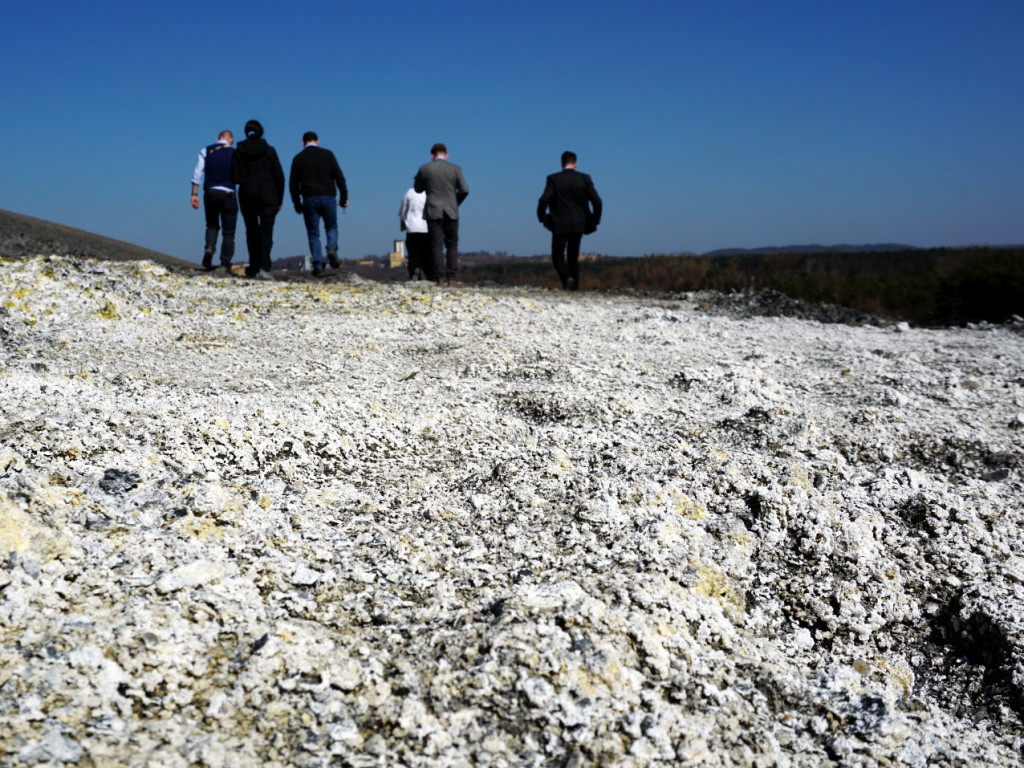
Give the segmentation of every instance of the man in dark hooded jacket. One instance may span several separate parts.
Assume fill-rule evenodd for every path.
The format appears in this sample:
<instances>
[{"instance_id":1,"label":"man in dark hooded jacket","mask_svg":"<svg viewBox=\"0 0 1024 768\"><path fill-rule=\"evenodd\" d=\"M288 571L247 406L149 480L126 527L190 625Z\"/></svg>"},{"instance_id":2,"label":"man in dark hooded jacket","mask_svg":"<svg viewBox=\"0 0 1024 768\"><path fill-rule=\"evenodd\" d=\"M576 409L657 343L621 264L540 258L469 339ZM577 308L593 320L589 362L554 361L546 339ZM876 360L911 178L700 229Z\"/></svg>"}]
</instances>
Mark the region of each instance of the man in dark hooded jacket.
<instances>
[{"instance_id":1,"label":"man in dark hooded jacket","mask_svg":"<svg viewBox=\"0 0 1024 768\"><path fill-rule=\"evenodd\" d=\"M257 120L249 120L245 126L245 139L238 143L232 160L231 181L239 185L238 194L239 207L245 223L249 263L246 276L270 280L271 261L270 256L273 241L273 231L276 215L280 211L284 197L285 177L275 149L263 139L263 127Z\"/></svg>"}]
</instances>

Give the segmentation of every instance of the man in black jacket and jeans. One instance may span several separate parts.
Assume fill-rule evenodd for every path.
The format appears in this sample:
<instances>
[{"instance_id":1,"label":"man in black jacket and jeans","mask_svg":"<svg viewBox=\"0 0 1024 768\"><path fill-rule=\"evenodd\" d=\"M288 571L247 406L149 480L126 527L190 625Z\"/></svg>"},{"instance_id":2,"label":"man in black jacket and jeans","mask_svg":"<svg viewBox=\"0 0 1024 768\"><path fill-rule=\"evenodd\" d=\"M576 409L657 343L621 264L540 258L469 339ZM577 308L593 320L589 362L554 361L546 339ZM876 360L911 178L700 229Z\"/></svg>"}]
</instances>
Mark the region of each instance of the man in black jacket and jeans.
<instances>
[{"instance_id":1,"label":"man in black jacket and jeans","mask_svg":"<svg viewBox=\"0 0 1024 768\"><path fill-rule=\"evenodd\" d=\"M285 178L276 151L263 138L263 127L257 120L249 120L245 126L246 139L239 143L233 155L231 173L232 182L239 185L238 196L240 208L246 227L246 238L250 261L247 276L262 279L270 279L271 260L270 255L273 242L273 231L276 215L280 211L284 196Z\"/></svg>"},{"instance_id":2,"label":"man in black jacket and jeans","mask_svg":"<svg viewBox=\"0 0 1024 768\"><path fill-rule=\"evenodd\" d=\"M289 191L296 212L303 215L309 243L314 275L321 275L323 268L323 260L319 231L320 219L323 219L326 233L327 257L332 268L339 268L337 211L335 204L335 187L338 192L337 207L347 208L349 204L346 182L335 155L329 150L320 148L317 133L308 130L302 137L303 149L293 158L289 176Z\"/></svg>"},{"instance_id":3,"label":"man in black jacket and jeans","mask_svg":"<svg viewBox=\"0 0 1024 768\"><path fill-rule=\"evenodd\" d=\"M591 177L576 170L577 160L575 153L566 151L561 156L562 172L547 176L545 189L538 202L537 213L539 221L552 231L552 258L554 266L565 290L577 290L579 286L579 272L578 261L582 236L595 232L602 216L602 202L595 189Z\"/></svg>"}]
</instances>

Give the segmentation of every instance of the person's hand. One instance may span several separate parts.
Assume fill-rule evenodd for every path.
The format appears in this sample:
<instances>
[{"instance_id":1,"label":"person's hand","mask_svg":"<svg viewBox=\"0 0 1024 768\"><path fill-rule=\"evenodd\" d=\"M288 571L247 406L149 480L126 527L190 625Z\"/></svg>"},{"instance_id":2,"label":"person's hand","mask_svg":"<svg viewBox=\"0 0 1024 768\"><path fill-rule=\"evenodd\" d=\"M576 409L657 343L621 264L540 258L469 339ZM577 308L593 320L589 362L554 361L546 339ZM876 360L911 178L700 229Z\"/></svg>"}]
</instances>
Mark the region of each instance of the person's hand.
<instances>
[{"instance_id":1,"label":"person's hand","mask_svg":"<svg viewBox=\"0 0 1024 768\"><path fill-rule=\"evenodd\" d=\"M199 209L199 199L197 193L193 193L191 196L191 205L193 209Z\"/></svg>"},{"instance_id":2,"label":"person's hand","mask_svg":"<svg viewBox=\"0 0 1024 768\"><path fill-rule=\"evenodd\" d=\"M344 208L350 207L349 206L349 202L347 199L343 202L339 200L339 207Z\"/></svg>"},{"instance_id":3,"label":"person's hand","mask_svg":"<svg viewBox=\"0 0 1024 768\"><path fill-rule=\"evenodd\" d=\"M303 209L301 205L299 204L294 204L294 209L296 213L301 214L303 213Z\"/></svg>"}]
</instances>

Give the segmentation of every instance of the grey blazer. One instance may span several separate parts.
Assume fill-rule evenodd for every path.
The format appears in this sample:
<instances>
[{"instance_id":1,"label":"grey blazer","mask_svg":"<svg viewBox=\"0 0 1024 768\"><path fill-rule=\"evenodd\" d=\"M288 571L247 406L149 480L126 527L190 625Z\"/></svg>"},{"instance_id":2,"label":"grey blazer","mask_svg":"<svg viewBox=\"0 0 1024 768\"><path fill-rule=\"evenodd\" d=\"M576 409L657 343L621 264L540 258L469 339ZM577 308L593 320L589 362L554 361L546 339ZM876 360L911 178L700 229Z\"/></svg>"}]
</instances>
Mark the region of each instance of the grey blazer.
<instances>
[{"instance_id":1,"label":"grey blazer","mask_svg":"<svg viewBox=\"0 0 1024 768\"><path fill-rule=\"evenodd\" d=\"M427 196L423 217L427 220L441 220L446 215L451 219L458 219L458 207L469 193L469 190L460 167L443 159L438 158L420 167L415 177L414 188L416 192L426 192Z\"/></svg>"}]
</instances>

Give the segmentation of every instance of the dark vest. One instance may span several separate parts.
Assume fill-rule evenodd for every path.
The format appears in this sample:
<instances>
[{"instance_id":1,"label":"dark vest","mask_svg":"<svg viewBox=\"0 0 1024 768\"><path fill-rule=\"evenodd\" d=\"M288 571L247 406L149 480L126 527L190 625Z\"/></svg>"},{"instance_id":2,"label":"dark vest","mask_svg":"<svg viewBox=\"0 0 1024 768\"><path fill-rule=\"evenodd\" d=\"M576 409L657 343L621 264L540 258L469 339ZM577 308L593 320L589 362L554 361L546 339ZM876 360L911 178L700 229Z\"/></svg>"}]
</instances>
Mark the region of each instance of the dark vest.
<instances>
[{"instance_id":1,"label":"dark vest","mask_svg":"<svg viewBox=\"0 0 1024 768\"><path fill-rule=\"evenodd\" d=\"M214 187L222 187L234 190L235 186L231 183L231 171L233 148L224 144L216 143L207 147L205 164L204 191Z\"/></svg>"}]
</instances>

